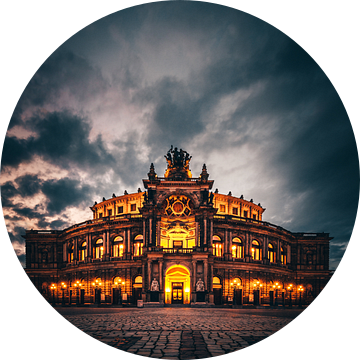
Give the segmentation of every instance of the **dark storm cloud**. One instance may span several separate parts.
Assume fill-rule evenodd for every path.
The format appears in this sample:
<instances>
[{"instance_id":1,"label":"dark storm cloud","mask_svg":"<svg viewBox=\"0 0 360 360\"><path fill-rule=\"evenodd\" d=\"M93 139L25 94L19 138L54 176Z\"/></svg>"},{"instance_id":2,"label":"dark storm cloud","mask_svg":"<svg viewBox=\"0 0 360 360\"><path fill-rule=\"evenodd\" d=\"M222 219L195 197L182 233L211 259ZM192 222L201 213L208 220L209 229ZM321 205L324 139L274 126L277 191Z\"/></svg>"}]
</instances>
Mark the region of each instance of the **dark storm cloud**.
<instances>
[{"instance_id":1,"label":"dark storm cloud","mask_svg":"<svg viewBox=\"0 0 360 360\"><path fill-rule=\"evenodd\" d=\"M89 203L93 189L87 184L83 184L78 180L68 178L45 180L47 181L39 180L36 176L30 175L25 175L16 179L15 182L18 186L16 187L10 182L5 183L1 188L2 194L3 208L10 207L20 216L32 219L36 218L41 219L44 215L39 211L46 206L47 214L49 215L62 212L65 208L76 205L85 201ZM23 207L22 204L18 205L14 205L10 200L19 194L23 197L33 196L41 191L46 197L46 204L39 204L33 208Z\"/></svg>"},{"instance_id":2,"label":"dark storm cloud","mask_svg":"<svg viewBox=\"0 0 360 360\"><path fill-rule=\"evenodd\" d=\"M2 167L16 167L21 163L29 162L37 155L57 166L68 168L74 164L81 168L87 168L108 166L114 164L114 158L107 150L100 134L94 142L89 139L90 131L90 125L81 118L68 112L56 112L49 113L44 116L39 115L28 121L27 127L36 133L37 137L30 137L26 139L19 139L15 137L7 136L5 140L2 158Z\"/></svg>"},{"instance_id":3,"label":"dark storm cloud","mask_svg":"<svg viewBox=\"0 0 360 360\"><path fill-rule=\"evenodd\" d=\"M38 193L41 189L41 187L42 181L38 179L38 177L34 175L27 174L25 175L17 178L15 181L17 185L17 191L22 197L32 196Z\"/></svg>"},{"instance_id":4,"label":"dark storm cloud","mask_svg":"<svg viewBox=\"0 0 360 360\"><path fill-rule=\"evenodd\" d=\"M66 93L75 99L81 101L85 101L103 91L108 85L101 75L100 71L90 65L85 59L75 55L73 52L65 51L60 48L49 57L38 70L28 84L20 98L9 125L9 129L20 124L24 124L24 110L40 107L50 104L56 104L62 94Z\"/></svg>"},{"instance_id":5,"label":"dark storm cloud","mask_svg":"<svg viewBox=\"0 0 360 360\"><path fill-rule=\"evenodd\" d=\"M201 105L192 97L187 85L173 78L166 77L154 85L139 92L136 99L142 103L152 103L155 107L152 121L149 127L149 131L146 142L151 143L152 147L159 151L164 151L169 145L169 143L179 144L179 142L184 143L184 140L191 140L192 137L200 133L204 130L204 124L202 124L200 115Z\"/></svg>"},{"instance_id":6,"label":"dark storm cloud","mask_svg":"<svg viewBox=\"0 0 360 360\"><path fill-rule=\"evenodd\" d=\"M141 180L144 176L149 165L149 159L141 154L138 147L139 141L137 132L134 131L127 134L128 135L120 140L113 141L113 144L116 148L116 158L118 166L114 167L114 170L116 178L120 178L122 183L126 186L135 190L138 186L142 186ZM109 198L113 191L111 191L104 197ZM121 195L125 189L120 189L121 193L118 195Z\"/></svg>"},{"instance_id":7,"label":"dark storm cloud","mask_svg":"<svg viewBox=\"0 0 360 360\"><path fill-rule=\"evenodd\" d=\"M47 205L47 210L50 214L54 214L62 212L66 208L70 206L78 205L84 201L88 202L90 201L91 189L88 185L81 185L77 180L66 178L58 180L52 180L44 182L42 187L42 191L46 196L49 202Z\"/></svg>"}]
</instances>

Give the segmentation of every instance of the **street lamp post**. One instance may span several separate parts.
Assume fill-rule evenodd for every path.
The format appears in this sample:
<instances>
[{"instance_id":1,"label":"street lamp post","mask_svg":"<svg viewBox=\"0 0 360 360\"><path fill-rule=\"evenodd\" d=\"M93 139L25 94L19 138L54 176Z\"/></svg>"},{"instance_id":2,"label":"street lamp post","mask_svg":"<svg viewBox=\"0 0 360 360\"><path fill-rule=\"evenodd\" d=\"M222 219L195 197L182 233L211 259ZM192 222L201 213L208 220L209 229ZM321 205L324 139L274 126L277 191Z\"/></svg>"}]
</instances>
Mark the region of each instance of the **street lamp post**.
<instances>
[{"instance_id":1,"label":"street lamp post","mask_svg":"<svg viewBox=\"0 0 360 360\"><path fill-rule=\"evenodd\" d=\"M235 278L230 284L230 288L234 289L233 290L233 305L243 305L242 295L242 291L241 280L237 278Z\"/></svg>"},{"instance_id":2,"label":"street lamp post","mask_svg":"<svg viewBox=\"0 0 360 360\"><path fill-rule=\"evenodd\" d=\"M299 308L302 308L302 293L304 290L303 286L301 285L300 284L298 288L299 294Z\"/></svg>"},{"instance_id":3,"label":"street lamp post","mask_svg":"<svg viewBox=\"0 0 360 360\"><path fill-rule=\"evenodd\" d=\"M291 309L292 305L292 298L293 286L291 283L287 288L288 290L290 295L289 296L289 306Z\"/></svg>"},{"instance_id":4,"label":"street lamp post","mask_svg":"<svg viewBox=\"0 0 360 360\"><path fill-rule=\"evenodd\" d=\"M82 285L78 279L75 284L74 283L76 294L76 304L79 305L80 305L80 301L79 296L80 298L80 293L81 285Z\"/></svg>"},{"instance_id":5,"label":"street lamp post","mask_svg":"<svg viewBox=\"0 0 360 360\"><path fill-rule=\"evenodd\" d=\"M260 301L261 289L263 285L259 282L261 281L256 281L255 283L254 281L253 287L254 305L256 306L260 305Z\"/></svg>"},{"instance_id":6,"label":"street lamp post","mask_svg":"<svg viewBox=\"0 0 360 360\"><path fill-rule=\"evenodd\" d=\"M273 284L273 288L275 292L275 306L278 306L278 291L281 287L278 282L274 285Z\"/></svg>"},{"instance_id":7,"label":"street lamp post","mask_svg":"<svg viewBox=\"0 0 360 360\"><path fill-rule=\"evenodd\" d=\"M65 306L65 303L64 292L66 288L66 284L63 282L61 283L62 299L62 306Z\"/></svg>"},{"instance_id":8,"label":"street lamp post","mask_svg":"<svg viewBox=\"0 0 360 360\"><path fill-rule=\"evenodd\" d=\"M96 279L92 284L95 290L95 297L94 302L99 305L101 301L101 298L99 298L99 290L101 290L101 283L102 285L101 281L98 280L100 279Z\"/></svg>"},{"instance_id":9,"label":"street lamp post","mask_svg":"<svg viewBox=\"0 0 360 360\"><path fill-rule=\"evenodd\" d=\"M52 305L55 306L55 295L56 285L53 283L50 288L52 291Z\"/></svg>"},{"instance_id":10,"label":"street lamp post","mask_svg":"<svg viewBox=\"0 0 360 360\"><path fill-rule=\"evenodd\" d=\"M118 288L118 298L117 305L122 305L122 291L121 286L125 284L125 282L121 282L121 279L118 280L120 281L115 281L115 286L119 287Z\"/></svg>"}]
</instances>

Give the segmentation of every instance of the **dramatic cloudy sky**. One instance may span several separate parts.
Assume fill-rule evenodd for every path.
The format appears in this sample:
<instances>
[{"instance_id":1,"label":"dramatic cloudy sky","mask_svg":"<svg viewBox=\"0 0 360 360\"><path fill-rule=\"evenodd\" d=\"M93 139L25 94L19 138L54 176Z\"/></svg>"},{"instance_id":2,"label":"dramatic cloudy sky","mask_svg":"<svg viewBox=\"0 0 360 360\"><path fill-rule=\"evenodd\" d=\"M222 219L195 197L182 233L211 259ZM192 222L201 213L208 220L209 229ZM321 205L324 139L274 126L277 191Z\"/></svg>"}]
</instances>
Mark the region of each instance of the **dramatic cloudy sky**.
<instances>
[{"instance_id":1,"label":"dramatic cloudy sky","mask_svg":"<svg viewBox=\"0 0 360 360\"><path fill-rule=\"evenodd\" d=\"M236 10L208 3L190 2L163 2L134 7L108 16L90 25L72 37L52 54L39 69L22 94L9 125L2 156L1 183L2 206L9 234L20 261L24 262L25 247L21 235L28 229L60 229L92 217L89 206L100 199L138 190L153 161L157 174L162 177L166 166L164 156L171 144L184 149L193 156L190 167L194 176L198 176L204 162L219 192L251 199L265 207L264 219L294 232L330 232L332 239L330 267L335 269L345 250L351 234L357 210L359 171L356 144L348 117L341 101L330 81L311 57L294 42L278 30L256 18Z\"/></svg>"}]
</instances>

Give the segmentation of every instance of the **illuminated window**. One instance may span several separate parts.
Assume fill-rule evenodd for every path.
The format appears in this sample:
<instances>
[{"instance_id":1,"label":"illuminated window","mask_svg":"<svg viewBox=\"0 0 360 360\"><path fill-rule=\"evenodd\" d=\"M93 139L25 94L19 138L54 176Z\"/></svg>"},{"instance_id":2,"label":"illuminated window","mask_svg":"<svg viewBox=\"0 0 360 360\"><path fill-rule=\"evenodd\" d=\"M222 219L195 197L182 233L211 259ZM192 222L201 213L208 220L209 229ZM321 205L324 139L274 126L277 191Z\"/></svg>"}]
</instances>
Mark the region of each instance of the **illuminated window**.
<instances>
[{"instance_id":1,"label":"illuminated window","mask_svg":"<svg viewBox=\"0 0 360 360\"><path fill-rule=\"evenodd\" d=\"M134 285L132 286L137 287L142 287L142 276L139 275L138 277L137 275L134 281Z\"/></svg>"},{"instance_id":2,"label":"illuminated window","mask_svg":"<svg viewBox=\"0 0 360 360\"><path fill-rule=\"evenodd\" d=\"M133 255L136 256L141 256L143 252L143 235L137 235L134 240L134 250Z\"/></svg>"},{"instance_id":3,"label":"illuminated window","mask_svg":"<svg viewBox=\"0 0 360 360\"><path fill-rule=\"evenodd\" d=\"M112 216L112 209L109 209L108 212L108 216Z\"/></svg>"},{"instance_id":4,"label":"illuminated window","mask_svg":"<svg viewBox=\"0 0 360 360\"><path fill-rule=\"evenodd\" d=\"M244 211L244 217L248 217L248 211Z\"/></svg>"},{"instance_id":5,"label":"illuminated window","mask_svg":"<svg viewBox=\"0 0 360 360\"><path fill-rule=\"evenodd\" d=\"M95 258L98 259L102 258L104 252L103 243L103 239L99 239L95 242L95 246L94 250L95 254Z\"/></svg>"},{"instance_id":6,"label":"illuminated window","mask_svg":"<svg viewBox=\"0 0 360 360\"><path fill-rule=\"evenodd\" d=\"M273 245L270 242L268 245L268 258L271 263L274 263L275 261L275 253Z\"/></svg>"},{"instance_id":7,"label":"illuminated window","mask_svg":"<svg viewBox=\"0 0 360 360\"><path fill-rule=\"evenodd\" d=\"M225 212L225 205L220 205L220 212Z\"/></svg>"},{"instance_id":8,"label":"illuminated window","mask_svg":"<svg viewBox=\"0 0 360 360\"><path fill-rule=\"evenodd\" d=\"M252 259L255 260L261 260L260 246L258 241L254 240L253 242L252 240L252 249L251 247Z\"/></svg>"},{"instance_id":9,"label":"illuminated window","mask_svg":"<svg viewBox=\"0 0 360 360\"><path fill-rule=\"evenodd\" d=\"M122 214L123 212L123 206L120 206L116 209L118 209L118 214Z\"/></svg>"},{"instance_id":10,"label":"illuminated window","mask_svg":"<svg viewBox=\"0 0 360 360\"><path fill-rule=\"evenodd\" d=\"M131 211L136 211L136 204L131 204Z\"/></svg>"},{"instance_id":11,"label":"illuminated window","mask_svg":"<svg viewBox=\"0 0 360 360\"><path fill-rule=\"evenodd\" d=\"M231 247L232 253L232 257L235 258L243 258L243 246L242 241L238 238L234 238L232 241L232 249Z\"/></svg>"},{"instance_id":12,"label":"illuminated window","mask_svg":"<svg viewBox=\"0 0 360 360\"><path fill-rule=\"evenodd\" d=\"M233 210L232 211L233 215L238 215L238 209L239 208L235 207L231 209Z\"/></svg>"},{"instance_id":13,"label":"illuminated window","mask_svg":"<svg viewBox=\"0 0 360 360\"><path fill-rule=\"evenodd\" d=\"M113 241L113 257L122 257L123 255L124 250L123 239L121 236L117 236Z\"/></svg>"},{"instance_id":14,"label":"illuminated window","mask_svg":"<svg viewBox=\"0 0 360 360\"><path fill-rule=\"evenodd\" d=\"M80 248L79 260L82 261L84 261L87 255L87 245L85 240L81 245Z\"/></svg>"},{"instance_id":15,"label":"illuminated window","mask_svg":"<svg viewBox=\"0 0 360 360\"><path fill-rule=\"evenodd\" d=\"M213 288L221 288L221 281L219 277L213 277Z\"/></svg>"},{"instance_id":16,"label":"illuminated window","mask_svg":"<svg viewBox=\"0 0 360 360\"><path fill-rule=\"evenodd\" d=\"M286 250L283 249L283 247L281 247L281 264L285 264L284 265L287 263L287 259Z\"/></svg>"},{"instance_id":17,"label":"illuminated window","mask_svg":"<svg viewBox=\"0 0 360 360\"><path fill-rule=\"evenodd\" d=\"M221 257L222 255L222 248L223 250L221 239L219 236L213 236L213 254L214 256Z\"/></svg>"},{"instance_id":18,"label":"illuminated window","mask_svg":"<svg viewBox=\"0 0 360 360\"><path fill-rule=\"evenodd\" d=\"M70 245L68 251L68 262L73 262L74 260L74 245Z\"/></svg>"}]
</instances>

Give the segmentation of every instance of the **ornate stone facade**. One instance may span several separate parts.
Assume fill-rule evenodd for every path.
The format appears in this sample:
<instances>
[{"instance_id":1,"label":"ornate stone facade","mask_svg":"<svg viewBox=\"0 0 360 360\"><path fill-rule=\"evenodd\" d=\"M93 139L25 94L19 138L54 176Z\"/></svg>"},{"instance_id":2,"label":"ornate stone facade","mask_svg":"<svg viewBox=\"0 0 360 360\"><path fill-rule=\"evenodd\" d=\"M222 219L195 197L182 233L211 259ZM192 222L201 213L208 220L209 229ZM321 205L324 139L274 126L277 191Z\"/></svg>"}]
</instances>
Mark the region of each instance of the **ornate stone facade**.
<instances>
[{"instance_id":1,"label":"ornate stone facade","mask_svg":"<svg viewBox=\"0 0 360 360\"><path fill-rule=\"evenodd\" d=\"M327 233L294 233L262 220L264 208L260 205L244 199L218 193L217 189L212 193L213 182L209 177L205 164L199 177L193 179L189 166L191 158L187 152L171 148L165 157L168 165L164 178L158 177L152 163L147 179L143 181L145 190L113 197L91 207L94 218L60 231L26 230L26 272L39 291L50 301L67 304L83 304L90 303L124 305L136 305L141 299L145 306L159 306L177 304L193 306L256 305L271 306L310 303L325 286L331 275L329 268L329 243L331 239Z\"/></svg>"}]
</instances>

